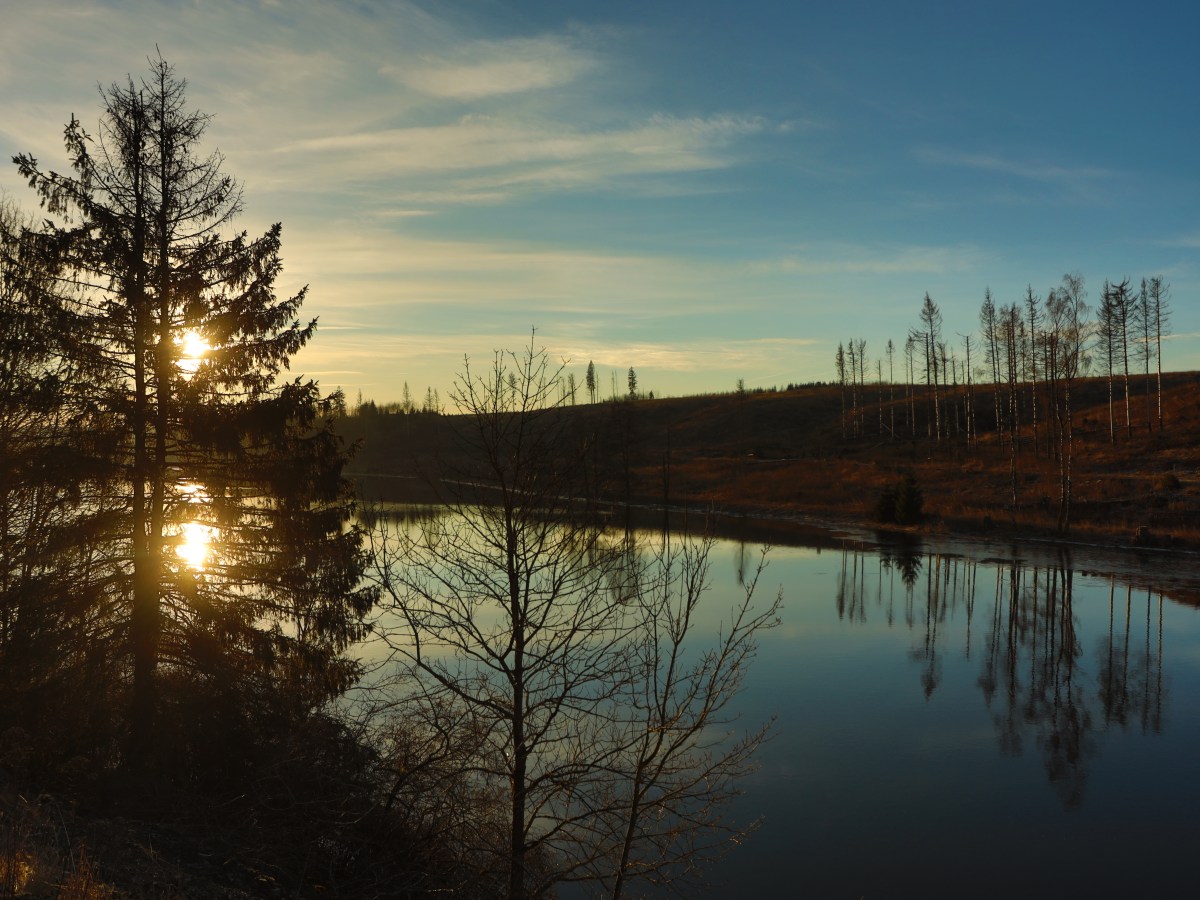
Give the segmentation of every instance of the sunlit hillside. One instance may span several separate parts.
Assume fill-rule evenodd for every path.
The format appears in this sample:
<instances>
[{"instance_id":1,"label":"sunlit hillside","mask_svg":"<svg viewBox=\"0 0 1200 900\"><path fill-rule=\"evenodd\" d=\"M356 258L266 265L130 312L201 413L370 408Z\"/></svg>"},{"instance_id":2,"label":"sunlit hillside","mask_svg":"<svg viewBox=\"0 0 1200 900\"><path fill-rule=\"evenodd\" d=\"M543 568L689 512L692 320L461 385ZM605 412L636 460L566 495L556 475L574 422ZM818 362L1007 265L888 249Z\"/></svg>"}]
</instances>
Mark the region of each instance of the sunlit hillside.
<instances>
[{"instance_id":1,"label":"sunlit hillside","mask_svg":"<svg viewBox=\"0 0 1200 900\"><path fill-rule=\"evenodd\" d=\"M990 387L973 387L974 432L968 435L967 392L961 385L944 399L942 441L931 436L923 385L909 398L903 385L867 385L860 398L857 417L838 386L568 406L553 413L577 419L579 433L595 433L607 473L610 499L648 505L667 504L765 517L874 523L879 495L908 471L914 472L925 498L925 528L970 532L1018 531L1022 534L1057 536L1065 442L1040 398L1037 437L1026 398L1015 459L1009 437L996 434L995 397ZM1131 384L1130 427L1126 428L1123 384L1114 384L1112 435L1109 428L1108 382L1096 377L1074 383L1069 536L1075 539L1182 546L1199 544L1200 478L1193 449L1200 443L1200 372L1164 374L1162 431L1157 430L1157 399L1138 381ZM458 417L380 412L364 409L341 422L345 435L362 443L351 468L358 475L391 476L364 480L367 495L431 497L427 487L460 452L454 438ZM917 433L908 425L907 410L916 411Z\"/></svg>"}]
</instances>

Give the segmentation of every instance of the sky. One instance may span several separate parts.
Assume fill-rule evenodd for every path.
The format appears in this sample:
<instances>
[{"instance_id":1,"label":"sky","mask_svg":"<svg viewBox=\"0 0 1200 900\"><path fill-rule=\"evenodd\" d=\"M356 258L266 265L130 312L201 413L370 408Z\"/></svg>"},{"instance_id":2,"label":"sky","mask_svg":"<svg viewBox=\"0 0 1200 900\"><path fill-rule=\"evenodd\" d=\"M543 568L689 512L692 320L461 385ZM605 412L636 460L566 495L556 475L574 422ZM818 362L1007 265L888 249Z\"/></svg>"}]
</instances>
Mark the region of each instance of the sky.
<instances>
[{"instance_id":1,"label":"sky","mask_svg":"<svg viewBox=\"0 0 1200 900\"><path fill-rule=\"evenodd\" d=\"M383 403L436 388L444 399L465 364L489 365L494 351L537 344L582 380L591 360L605 395L634 367L641 391L677 395L833 379L837 344L860 338L887 376L886 343L902 346L927 292L939 306L951 341L975 331L985 288L1002 304L1021 301L1029 285L1043 298L1069 272L1081 273L1094 305L1105 281L1162 275L1171 286L1171 335L1162 352L1167 369L1200 369L1200 53L1200 7L1187 3L845 0L835 2L556 0L247 0L50 0L5 4L0 38L0 152L34 154L45 168L67 169L61 130L73 113L94 130L100 114L99 86L142 76L158 51L187 82L190 105L212 116L202 151L219 150L246 193L239 227L256 234L283 222L283 294L310 287L303 314L319 318L318 334L293 362L293 372ZM11 165L0 171L0 191L32 212L37 201Z\"/></svg>"}]
</instances>

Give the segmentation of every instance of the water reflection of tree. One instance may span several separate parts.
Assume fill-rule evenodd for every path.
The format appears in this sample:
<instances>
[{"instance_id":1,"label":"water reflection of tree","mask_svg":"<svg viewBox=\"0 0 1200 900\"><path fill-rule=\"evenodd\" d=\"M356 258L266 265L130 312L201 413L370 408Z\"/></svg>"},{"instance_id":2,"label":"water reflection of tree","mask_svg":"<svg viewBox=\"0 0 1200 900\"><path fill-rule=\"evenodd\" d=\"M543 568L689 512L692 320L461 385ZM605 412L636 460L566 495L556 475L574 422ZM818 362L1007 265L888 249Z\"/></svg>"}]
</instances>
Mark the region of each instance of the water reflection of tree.
<instances>
[{"instance_id":1,"label":"water reflection of tree","mask_svg":"<svg viewBox=\"0 0 1200 900\"><path fill-rule=\"evenodd\" d=\"M1162 660L1162 595L1146 590L1144 627L1140 627L1141 605L1133 600L1133 588L1126 586L1121 604L1115 579L1110 580L1109 630L1098 642L1099 669L1094 676L1082 664L1084 649L1074 604L1075 572L1065 554L1054 565L1029 567L1015 560L994 566L994 579L984 578L991 601L979 638L975 633L978 561L923 551L918 543L881 546L877 602L882 608L886 594L889 627L895 623L892 613L897 575L905 587L905 628L919 634L909 655L921 667L919 679L924 696L930 700L942 681L948 618L965 613L964 659L971 659L973 639L981 642L978 684L994 724L1000 751L1006 755L1020 756L1031 738L1041 754L1046 774L1066 807L1082 803L1091 758L1099 751L1099 736L1112 725L1128 728L1138 724L1144 734L1162 732L1165 687ZM847 546L835 593L839 618L865 623L870 550Z\"/></svg>"},{"instance_id":2,"label":"water reflection of tree","mask_svg":"<svg viewBox=\"0 0 1200 900\"><path fill-rule=\"evenodd\" d=\"M1134 645L1134 602L1132 586L1126 585L1124 603L1119 605L1116 579L1109 579L1109 632L1107 642L1098 648L1099 665L1098 696L1103 708L1105 724L1127 729L1136 721L1142 733L1161 733L1163 726L1163 705L1165 693L1162 668L1162 594L1155 596L1151 590L1146 590L1144 636L1140 647Z\"/></svg>"},{"instance_id":3,"label":"water reflection of tree","mask_svg":"<svg viewBox=\"0 0 1200 900\"><path fill-rule=\"evenodd\" d=\"M896 537L892 540L880 546L879 554L884 568L900 575L905 586L910 590L914 588L920 575L922 567L922 547L918 539L905 535Z\"/></svg>"},{"instance_id":4,"label":"water reflection of tree","mask_svg":"<svg viewBox=\"0 0 1200 900\"><path fill-rule=\"evenodd\" d=\"M862 552L859 545L844 545L837 585L837 610L840 619L848 618L852 621L866 622L866 604L865 600L866 580L865 566L869 555Z\"/></svg>"},{"instance_id":5,"label":"water reflection of tree","mask_svg":"<svg viewBox=\"0 0 1200 900\"><path fill-rule=\"evenodd\" d=\"M1028 666L1028 680L1022 684L1014 672L1008 697L1009 708L1003 719L1005 729L1011 729L1015 720L1035 729L1037 743L1042 752L1047 774L1065 806L1072 807L1081 802L1087 775L1086 757L1096 750L1092 714L1087 705L1084 687L1075 676L1082 649L1077 633L1073 601L1074 572L1064 565L1043 570L1013 566L1010 570L1010 605L1019 604L1019 613L1010 610L1010 621L1019 621L1021 627L1007 631L1008 658L1018 665L1023 659Z\"/></svg>"}]
</instances>

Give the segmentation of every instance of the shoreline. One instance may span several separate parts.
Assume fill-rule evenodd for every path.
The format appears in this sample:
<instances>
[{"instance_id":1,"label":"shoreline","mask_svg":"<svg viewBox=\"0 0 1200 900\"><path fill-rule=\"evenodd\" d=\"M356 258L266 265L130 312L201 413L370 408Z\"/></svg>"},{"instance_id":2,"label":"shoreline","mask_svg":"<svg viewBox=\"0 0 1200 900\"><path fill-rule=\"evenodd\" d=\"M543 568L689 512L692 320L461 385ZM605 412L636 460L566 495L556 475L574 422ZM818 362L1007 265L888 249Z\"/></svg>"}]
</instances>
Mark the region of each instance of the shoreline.
<instances>
[{"instance_id":1,"label":"shoreline","mask_svg":"<svg viewBox=\"0 0 1200 900\"><path fill-rule=\"evenodd\" d=\"M1200 599L1200 552L1190 545L1142 546L1095 534L1067 536L1040 533L1008 524L971 527L970 520L946 520L937 516L918 526L881 525L862 518L809 509L755 506L695 500L667 505L641 498L627 504L617 500L604 501L612 518L626 513L627 522L642 528L662 528L665 511L674 527L684 528L691 519L714 522L713 534L724 539L750 541L769 545L841 550L849 543L887 552L908 546L918 551L1011 559L1040 564L1061 564L1065 555L1073 568L1117 574L1144 585L1153 574L1156 582L1175 585ZM377 473L346 473L361 489L364 479L382 479L395 488L387 498L360 493L366 502L380 501L419 505L440 505L435 489L418 477ZM1170 562L1170 571L1145 571L1150 564L1160 565Z\"/></svg>"}]
</instances>

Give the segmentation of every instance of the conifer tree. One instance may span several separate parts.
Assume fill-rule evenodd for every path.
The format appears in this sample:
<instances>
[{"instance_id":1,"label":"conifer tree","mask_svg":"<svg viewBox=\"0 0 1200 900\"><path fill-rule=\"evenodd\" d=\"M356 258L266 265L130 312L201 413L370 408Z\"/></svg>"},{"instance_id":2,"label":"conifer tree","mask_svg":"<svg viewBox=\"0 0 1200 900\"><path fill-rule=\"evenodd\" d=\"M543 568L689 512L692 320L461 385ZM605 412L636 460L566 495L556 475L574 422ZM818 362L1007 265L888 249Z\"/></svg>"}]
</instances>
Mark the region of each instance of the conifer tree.
<instances>
[{"instance_id":1,"label":"conifer tree","mask_svg":"<svg viewBox=\"0 0 1200 900\"><path fill-rule=\"evenodd\" d=\"M103 375L67 355L78 320L50 291L55 273L40 260L36 245L22 232L30 226L12 203L0 203L0 733L14 726L41 737L35 744L37 757L50 767L62 762L65 741L44 738L49 733L75 732L75 752L88 745L80 733L80 715L96 726L106 717L105 688L113 661L87 646L96 607L104 602L104 584L89 573L95 553L112 549L105 541L103 526L110 486L105 462L114 452L113 436L85 405L73 401L67 385L98 380Z\"/></svg>"},{"instance_id":2,"label":"conifer tree","mask_svg":"<svg viewBox=\"0 0 1200 900\"><path fill-rule=\"evenodd\" d=\"M242 716L286 681L296 706L309 709L350 684L356 669L339 651L359 634L373 595L357 587L361 561L359 533L348 525L352 499L341 471L346 455L330 426L338 398L322 397L315 382L278 378L317 326L297 318L305 294L278 299L272 286L281 269L279 224L258 238L222 233L242 209L241 186L222 171L223 156L197 154L209 117L186 107L185 83L161 57L151 61L148 77L103 88L100 127L93 136L73 116L64 133L72 175L47 171L30 155L13 158L49 215L39 243L61 273L58 292L80 321L73 353L105 377L71 387L120 436L112 474L123 490L109 510L114 550L105 561L113 587L111 653L128 654L131 672L130 752L136 761L149 762L161 738L162 684L190 684L196 696L223 696L227 719Z\"/></svg>"}]
</instances>

